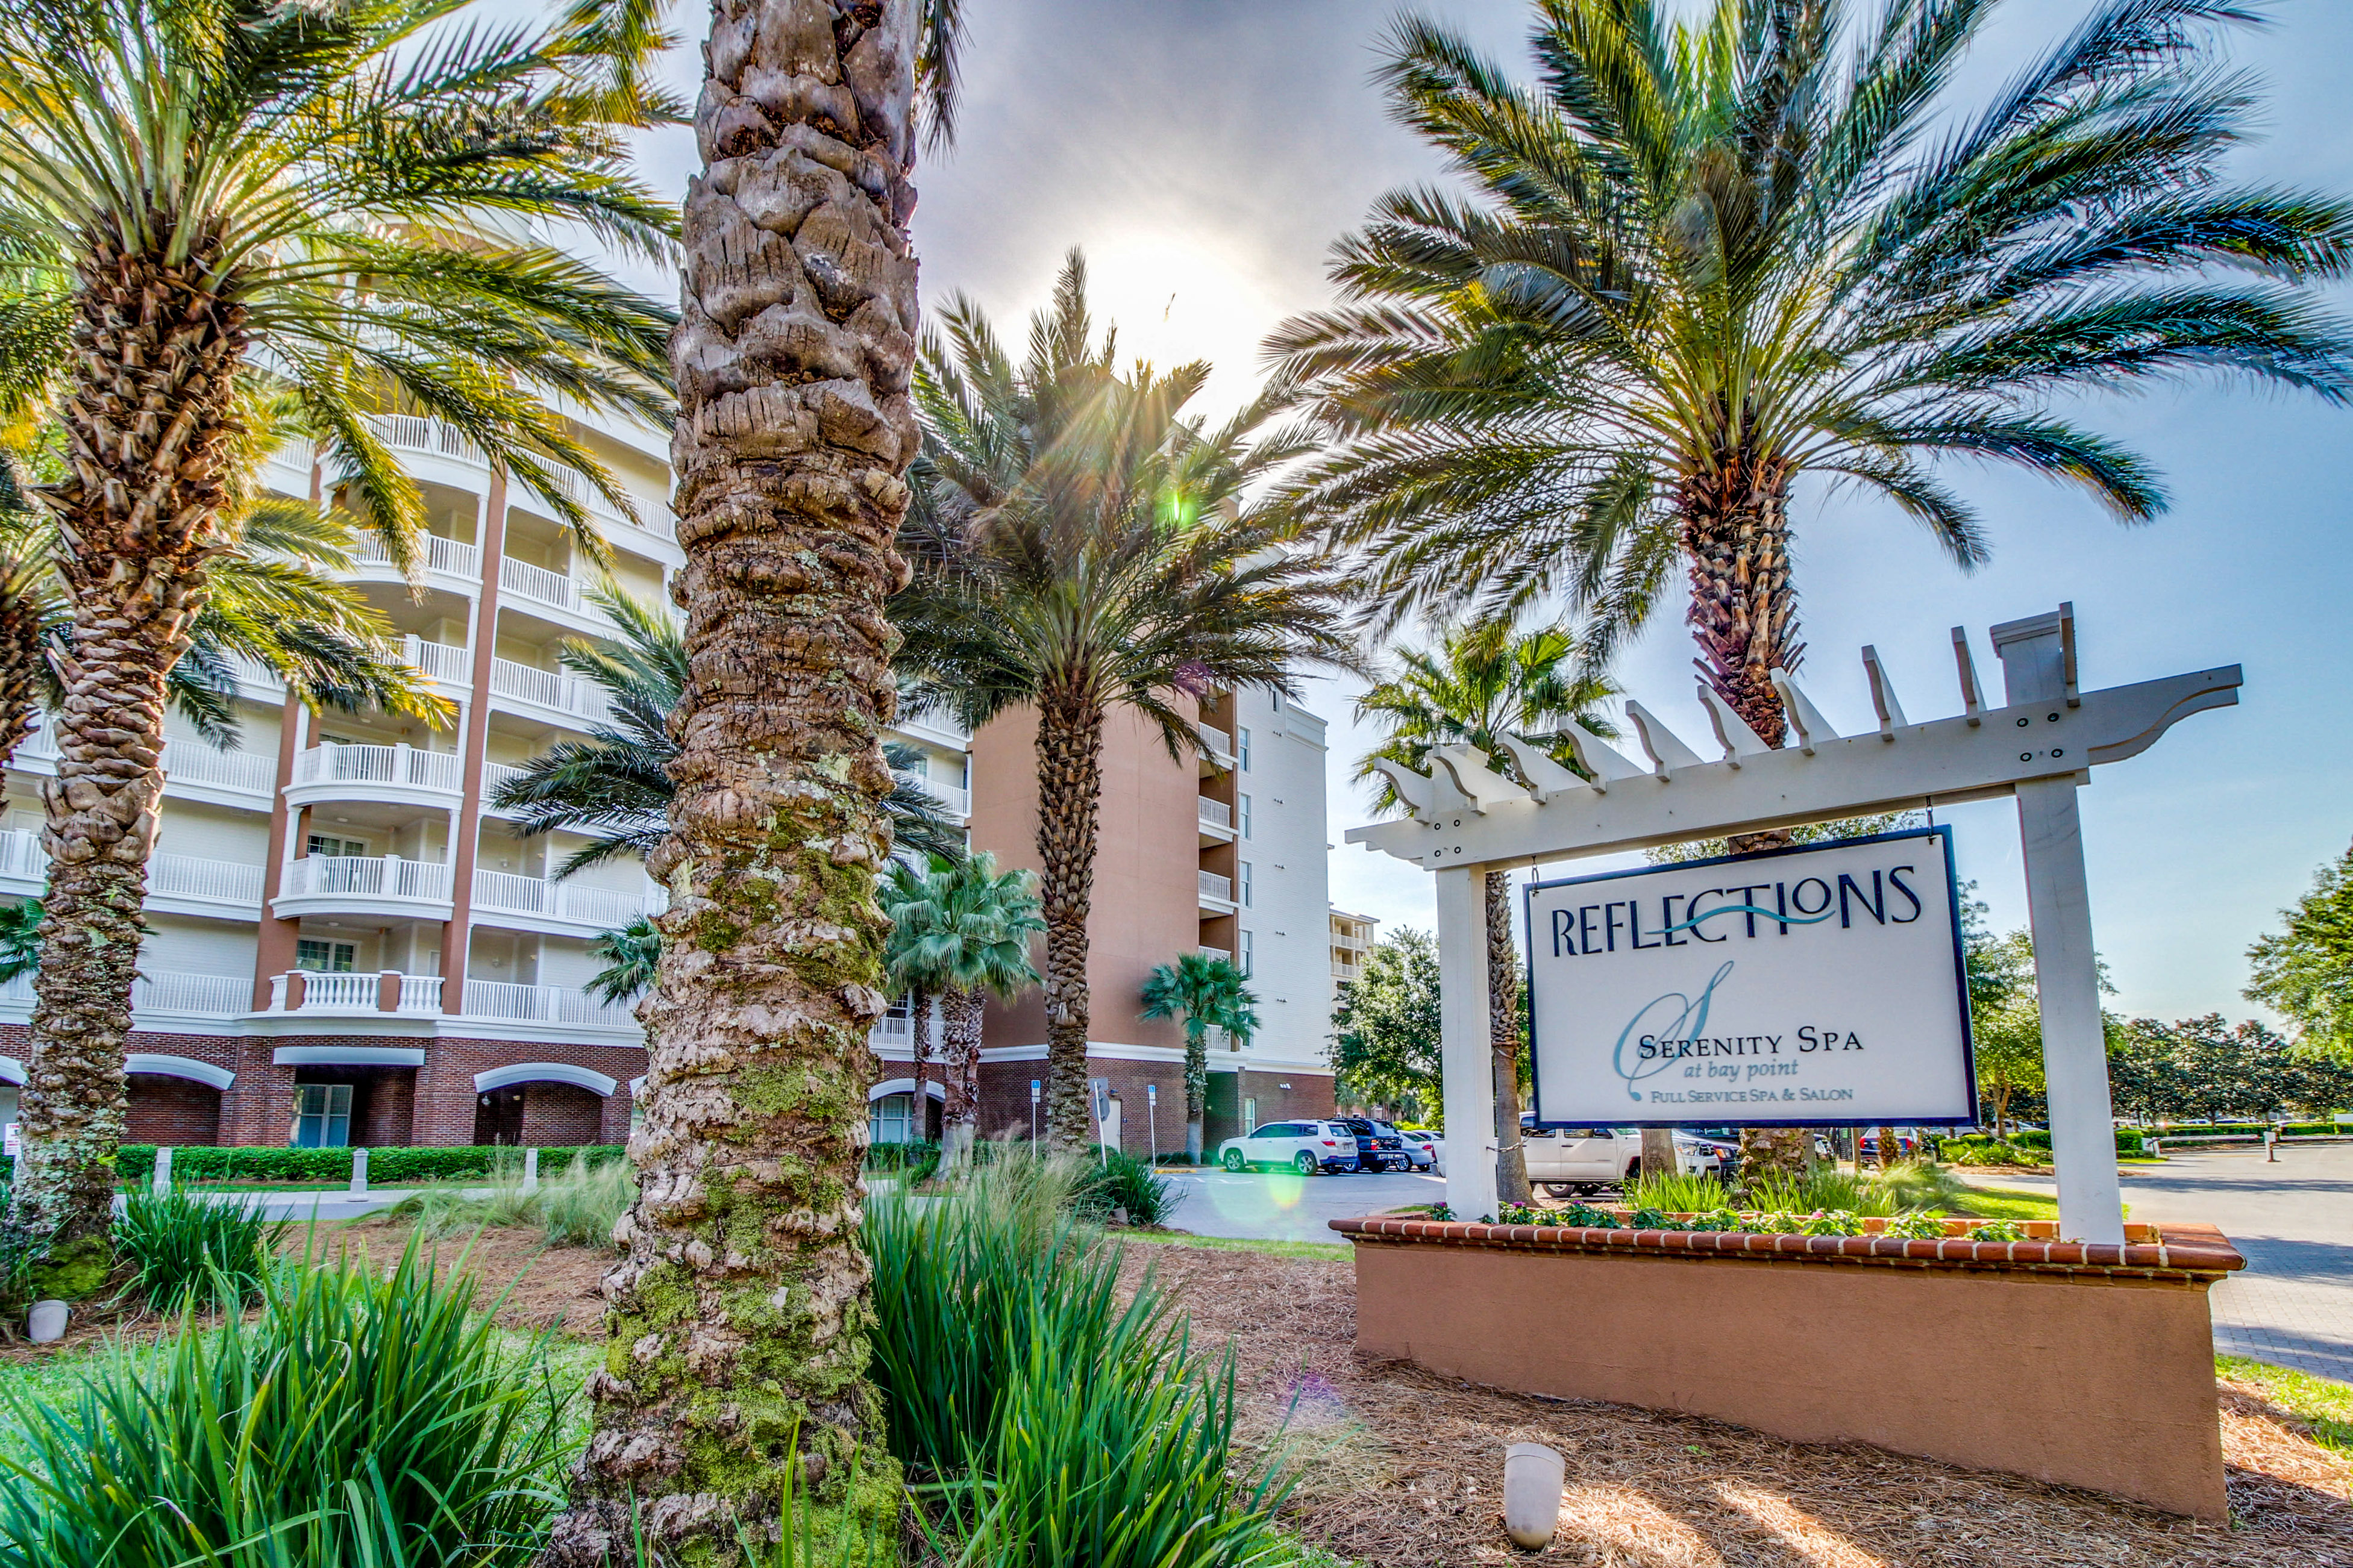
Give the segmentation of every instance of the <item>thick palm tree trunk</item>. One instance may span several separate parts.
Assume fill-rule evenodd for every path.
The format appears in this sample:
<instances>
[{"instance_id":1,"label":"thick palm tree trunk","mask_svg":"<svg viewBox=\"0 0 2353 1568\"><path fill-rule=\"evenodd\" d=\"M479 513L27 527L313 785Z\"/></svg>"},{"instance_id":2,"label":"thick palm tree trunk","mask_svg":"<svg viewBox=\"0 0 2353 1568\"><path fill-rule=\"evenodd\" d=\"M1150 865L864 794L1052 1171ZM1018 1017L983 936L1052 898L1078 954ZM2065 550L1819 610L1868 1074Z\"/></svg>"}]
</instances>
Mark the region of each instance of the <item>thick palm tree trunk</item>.
<instances>
[{"instance_id":1,"label":"thick palm tree trunk","mask_svg":"<svg viewBox=\"0 0 2353 1568\"><path fill-rule=\"evenodd\" d=\"M1701 667L1713 688L1767 745L1779 746L1786 736L1786 715L1769 672L1792 669L1804 650L1791 642L1796 602L1790 584L1788 491L1792 468L1785 462L1735 450L1722 455L1712 472L1686 479L1678 494L1692 592L1688 618L1702 650ZM1811 1163L1811 1134L1802 1128L1743 1128L1741 1137L1745 1173L1801 1174ZM1786 829L1732 837L1735 854L1784 847L1791 840Z\"/></svg>"},{"instance_id":2,"label":"thick palm tree trunk","mask_svg":"<svg viewBox=\"0 0 2353 1568\"><path fill-rule=\"evenodd\" d=\"M1514 943L1512 939L1508 873L1490 871L1484 877L1487 968L1492 1070L1494 1082L1498 1198L1500 1202L1527 1204L1532 1196L1525 1164L1518 1079L1520 1043L1516 1005L1518 978Z\"/></svg>"},{"instance_id":3,"label":"thick palm tree trunk","mask_svg":"<svg viewBox=\"0 0 2353 1568\"><path fill-rule=\"evenodd\" d=\"M1087 1048L1092 1002L1087 974L1092 872L1097 847L1103 708L1092 692L1059 684L1040 696L1037 745L1039 798L1037 845L1041 861L1040 910L1046 926L1042 991L1048 1023L1047 1140L1060 1150L1083 1150L1094 1142L1087 1094Z\"/></svg>"},{"instance_id":4,"label":"thick palm tree trunk","mask_svg":"<svg viewBox=\"0 0 2353 1568\"><path fill-rule=\"evenodd\" d=\"M64 542L58 563L72 598L73 646L61 663L66 699L57 721L60 760L44 795L50 871L11 1216L20 1229L51 1238L49 1292L66 1294L95 1287L111 1256L108 1237L126 1092L123 1054L141 938L146 864L154 841L161 795L164 678L188 646L187 626L201 606L204 563L218 544L235 377L246 350L241 310L223 306L206 286L203 254L176 268L100 244L83 262L79 279L75 378L60 407L69 440L69 472L53 495Z\"/></svg>"},{"instance_id":5,"label":"thick palm tree trunk","mask_svg":"<svg viewBox=\"0 0 2353 1568\"><path fill-rule=\"evenodd\" d=\"M954 1171L965 1164L976 1131L977 1108L976 1071L985 1002L977 991L951 991L943 999L944 1046L943 1061L946 1094L944 1106L942 1170Z\"/></svg>"},{"instance_id":6,"label":"thick palm tree trunk","mask_svg":"<svg viewBox=\"0 0 2353 1568\"><path fill-rule=\"evenodd\" d=\"M929 1064L931 1054L931 998L922 987L913 987L909 993L911 1032L911 1047L913 1061L913 1079L912 1142L922 1142L929 1117L928 1099Z\"/></svg>"},{"instance_id":7,"label":"thick palm tree trunk","mask_svg":"<svg viewBox=\"0 0 2353 1568\"><path fill-rule=\"evenodd\" d=\"M46 656L38 605L32 595L35 581L46 563L21 564L0 583L0 769L9 765L18 746L32 732L40 712L40 675Z\"/></svg>"},{"instance_id":8,"label":"thick palm tree trunk","mask_svg":"<svg viewBox=\"0 0 2353 1568\"><path fill-rule=\"evenodd\" d=\"M910 498L902 475L920 441L907 387L917 314L915 263L902 227L911 211L913 0L843 7L826 0L717 0L694 130L706 167L684 202L682 319L671 345L681 407L673 450L690 683L671 729L680 742L670 834L648 864L671 893L648 1026L645 1116L630 1140L641 1195L620 1228L628 1252L605 1280L609 1361L590 1378L596 1425L545 1556L556 1564L632 1563L632 1514L665 1561L733 1562L738 1521L771 1540L786 1466L818 1540L844 1512L893 1530L902 1498L868 1378L871 1272L860 1241L871 1027L886 1008L876 877L891 847L881 801L893 784L880 742L894 701L885 598L907 579L892 541Z\"/></svg>"}]
</instances>

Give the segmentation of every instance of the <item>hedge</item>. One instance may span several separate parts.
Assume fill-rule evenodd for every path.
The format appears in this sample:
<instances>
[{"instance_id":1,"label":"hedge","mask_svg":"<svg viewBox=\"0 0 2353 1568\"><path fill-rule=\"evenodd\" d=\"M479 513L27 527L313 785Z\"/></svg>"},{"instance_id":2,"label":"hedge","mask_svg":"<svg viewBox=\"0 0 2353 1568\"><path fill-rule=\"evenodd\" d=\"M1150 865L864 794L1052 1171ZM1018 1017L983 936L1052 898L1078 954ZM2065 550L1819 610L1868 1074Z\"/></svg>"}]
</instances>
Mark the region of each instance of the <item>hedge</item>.
<instances>
[{"instance_id":1,"label":"hedge","mask_svg":"<svg viewBox=\"0 0 2353 1568\"><path fill-rule=\"evenodd\" d=\"M2150 1130L2148 1135L2161 1138L2200 1136L2245 1136L2261 1137L2268 1124L2251 1122L2221 1124L2184 1124ZM2279 1124L2279 1132L2288 1136L2353 1136L2353 1122L2315 1121Z\"/></svg>"},{"instance_id":2,"label":"hedge","mask_svg":"<svg viewBox=\"0 0 2353 1568\"><path fill-rule=\"evenodd\" d=\"M2049 1152L2052 1147L2051 1135L2046 1130L2019 1130L2011 1132L2008 1141L2010 1146ZM2115 1129L2116 1152L2125 1156L2138 1156L2144 1152L2146 1134L2137 1129ZM1997 1142L1990 1134L1971 1133L1938 1141L1940 1152L1946 1145L1981 1147L1992 1145Z\"/></svg>"},{"instance_id":3,"label":"hedge","mask_svg":"<svg viewBox=\"0 0 2353 1568\"><path fill-rule=\"evenodd\" d=\"M179 1181L348 1182L352 1173L352 1149L185 1146L174 1150L173 1174ZM368 1176L371 1185L486 1176L496 1167L519 1173L524 1151L509 1145L462 1147L393 1147L369 1150ZM541 1148L541 1171L550 1173L566 1167L575 1154L586 1153L592 1165L624 1157L621 1146L596 1145ZM156 1146L126 1144L119 1149L117 1162L120 1177L130 1182L151 1180L155 1164Z\"/></svg>"}]
</instances>

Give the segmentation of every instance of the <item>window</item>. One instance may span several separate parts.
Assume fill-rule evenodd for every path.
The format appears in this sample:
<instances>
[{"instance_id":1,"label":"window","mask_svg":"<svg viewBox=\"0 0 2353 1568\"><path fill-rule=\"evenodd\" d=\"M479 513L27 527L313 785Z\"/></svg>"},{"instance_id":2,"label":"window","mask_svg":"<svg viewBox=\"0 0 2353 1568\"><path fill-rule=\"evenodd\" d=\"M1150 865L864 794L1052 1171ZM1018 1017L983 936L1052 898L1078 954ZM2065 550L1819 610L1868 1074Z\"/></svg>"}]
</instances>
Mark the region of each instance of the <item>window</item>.
<instances>
[{"instance_id":1,"label":"window","mask_svg":"<svg viewBox=\"0 0 2353 1568\"><path fill-rule=\"evenodd\" d=\"M1252 837L1252 816L1251 796L1247 794L1239 794L1237 797L1237 820L1241 837L1248 839Z\"/></svg>"},{"instance_id":2,"label":"window","mask_svg":"<svg viewBox=\"0 0 2353 1568\"><path fill-rule=\"evenodd\" d=\"M347 857L358 858L366 856L367 848L364 840L313 833L307 836L306 853L311 856L330 858Z\"/></svg>"},{"instance_id":3,"label":"window","mask_svg":"<svg viewBox=\"0 0 2353 1568\"><path fill-rule=\"evenodd\" d=\"M1246 1097L1243 1101L1242 1123L1246 1126L1255 1125L1256 1121L1257 1102L1255 1097Z\"/></svg>"},{"instance_id":4,"label":"window","mask_svg":"<svg viewBox=\"0 0 2353 1568\"><path fill-rule=\"evenodd\" d=\"M1244 908L1252 905L1253 872L1252 862L1240 862L1239 867L1239 881L1240 901Z\"/></svg>"},{"instance_id":5,"label":"window","mask_svg":"<svg viewBox=\"0 0 2353 1568\"><path fill-rule=\"evenodd\" d=\"M1254 966L1254 932L1246 930L1239 932L1239 942L1238 964L1240 973L1246 978L1252 976Z\"/></svg>"},{"instance_id":6,"label":"window","mask_svg":"<svg viewBox=\"0 0 2353 1568\"><path fill-rule=\"evenodd\" d=\"M914 1137L910 1131L913 1112L913 1096L907 1093L895 1093L881 1097L871 1103L870 1110L870 1126L871 1141L874 1144L908 1142Z\"/></svg>"},{"instance_id":7,"label":"window","mask_svg":"<svg viewBox=\"0 0 2353 1568\"><path fill-rule=\"evenodd\" d=\"M355 943L300 938L297 944L297 969L315 973L348 973L355 970Z\"/></svg>"},{"instance_id":8,"label":"window","mask_svg":"<svg viewBox=\"0 0 2353 1568\"><path fill-rule=\"evenodd\" d=\"M1251 732L1246 726L1237 731L1237 756L1240 771L1249 771L1251 766Z\"/></svg>"},{"instance_id":9,"label":"window","mask_svg":"<svg viewBox=\"0 0 2353 1568\"><path fill-rule=\"evenodd\" d=\"M348 1146L353 1088L348 1084L296 1084L295 1117L288 1147L305 1148L329 1148Z\"/></svg>"}]
</instances>

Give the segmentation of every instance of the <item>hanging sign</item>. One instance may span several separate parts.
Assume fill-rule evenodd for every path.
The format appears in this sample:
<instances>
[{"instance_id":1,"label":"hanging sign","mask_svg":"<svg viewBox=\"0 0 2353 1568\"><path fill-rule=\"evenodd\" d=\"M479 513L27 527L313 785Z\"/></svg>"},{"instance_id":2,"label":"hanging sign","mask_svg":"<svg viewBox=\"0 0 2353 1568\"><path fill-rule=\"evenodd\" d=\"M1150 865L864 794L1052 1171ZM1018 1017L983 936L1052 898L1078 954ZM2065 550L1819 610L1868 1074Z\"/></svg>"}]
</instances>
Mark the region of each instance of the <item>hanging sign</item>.
<instances>
[{"instance_id":1,"label":"hanging sign","mask_svg":"<svg viewBox=\"0 0 2353 1568\"><path fill-rule=\"evenodd\" d=\"M1958 1124L1977 1120L1960 915L1948 828L1934 828L1532 885L1526 900L1535 1120L1542 1125Z\"/></svg>"}]
</instances>

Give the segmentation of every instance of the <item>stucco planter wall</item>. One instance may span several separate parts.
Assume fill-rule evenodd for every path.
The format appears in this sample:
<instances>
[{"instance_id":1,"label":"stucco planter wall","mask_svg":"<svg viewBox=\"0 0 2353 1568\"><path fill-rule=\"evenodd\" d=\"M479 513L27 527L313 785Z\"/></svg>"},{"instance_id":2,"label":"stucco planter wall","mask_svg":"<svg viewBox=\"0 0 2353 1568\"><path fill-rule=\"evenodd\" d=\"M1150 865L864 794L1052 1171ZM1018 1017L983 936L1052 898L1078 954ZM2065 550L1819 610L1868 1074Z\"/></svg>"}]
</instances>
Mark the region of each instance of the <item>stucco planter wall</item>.
<instances>
[{"instance_id":1,"label":"stucco planter wall","mask_svg":"<svg viewBox=\"0 0 2353 1568\"><path fill-rule=\"evenodd\" d=\"M2085 1487L2214 1521L2226 1517L2207 1289L2245 1261L2218 1231L2203 1226L2131 1226L2122 1247L2042 1239L2000 1242L1617 1230L1366 1218L1331 1222L1355 1244L1358 1349L1494 1386L1704 1415L1803 1441L1854 1440L1950 1462Z\"/></svg>"}]
</instances>

